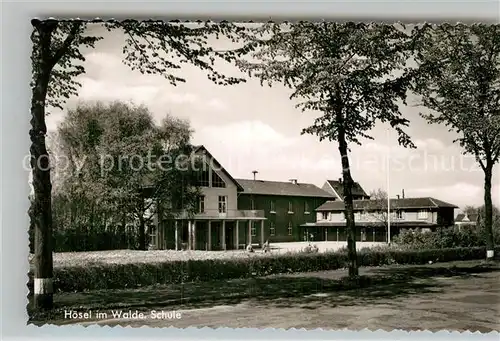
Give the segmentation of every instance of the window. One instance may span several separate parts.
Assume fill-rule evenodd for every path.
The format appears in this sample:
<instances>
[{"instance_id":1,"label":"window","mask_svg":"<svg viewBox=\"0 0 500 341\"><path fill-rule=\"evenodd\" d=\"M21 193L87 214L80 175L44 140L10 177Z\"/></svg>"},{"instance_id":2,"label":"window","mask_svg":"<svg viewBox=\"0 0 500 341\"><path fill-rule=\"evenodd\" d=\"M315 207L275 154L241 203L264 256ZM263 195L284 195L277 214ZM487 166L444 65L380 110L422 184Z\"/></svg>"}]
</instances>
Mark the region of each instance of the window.
<instances>
[{"instance_id":1,"label":"window","mask_svg":"<svg viewBox=\"0 0 500 341\"><path fill-rule=\"evenodd\" d=\"M293 231L293 229L292 222L289 222L288 227L288 235L291 236Z\"/></svg>"},{"instance_id":2,"label":"window","mask_svg":"<svg viewBox=\"0 0 500 341\"><path fill-rule=\"evenodd\" d=\"M158 245L157 244L158 241L157 234L156 226L152 225L150 231L150 247L153 249L157 249Z\"/></svg>"},{"instance_id":3,"label":"window","mask_svg":"<svg viewBox=\"0 0 500 341\"><path fill-rule=\"evenodd\" d=\"M276 204L274 200L271 200L270 203L270 213L276 213L276 208L275 205L276 207L275 203Z\"/></svg>"},{"instance_id":4,"label":"window","mask_svg":"<svg viewBox=\"0 0 500 341\"><path fill-rule=\"evenodd\" d=\"M322 212L322 220L327 220L328 218L328 212Z\"/></svg>"},{"instance_id":5,"label":"window","mask_svg":"<svg viewBox=\"0 0 500 341\"><path fill-rule=\"evenodd\" d=\"M227 213L227 203L226 196L219 196L218 203L218 209L219 213Z\"/></svg>"},{"instance_id":6,"label":"window","mask_svg":"<svg viewBox=\"0 0 500 341\"><path fill-rule=\"evenodd\" d=\"M220 176L216 172L212 170L212 187L223 188L227 187L226 186L226 184Z\"/></svg>"},{"instance_id":7,"label":"window","mask_svg":"<svg viewBox=\"0 0 500 341\"><path fill-rule=\"evenodd\" d=\"M208 187L210 186L209 181L209 170L199 170L197 176L197 185L201 187Z\"/></svg>"},{"instance_id":8,"label":"window","mask_svg":"<svg viewBox=\"0 0 500 341\"><path fill-rule=\"evenodd\" d=\"M205 197L206 196L202 195L199 197L198 208L198 212L200 213L204 213L205 211Z\"/></svg>"},{"instance_id":9,"label":"window","mask_svg":"<svg viewBox=\"0 0 500 341\"><path fill-rule=\"evenodd\" d=\"M428 217L428 211L426 210L420 210L418 213L418 219L427 219Z\"/></svg>"},{"instance_id":10,"label":"window","mask_svg":"<svg viewBox=\"0 0 500 341\"><path fill-rule=\"evenodd\" d=\"M288 206L288 213L293 213L293 206L292 201L289 201Z\"/></svg>"},{"instance_id":11,"label":"window","mask_svg":"<svg viewBox=\"0 0 500 341\"><path fill-rule=\"evenodd\" d=\"M354 216L355 214L355 220L360 220L361 216L361 213L359 212L355 212Z\"/></svg>"},{"instance_id":12,"label":"window","mask_svg":"<svg viewBox=\"0 0 500 341\"><path fill-rule=\"evenodd\" d=\"M309 214L310 213L309 210L309 204L306 200L304 207L304 212L305 214Z\"/></svg>"},{"instance_id":13,"label":"window","mask_svg":"<svg viewBox=\"0 0 500 341\"><path fill-rule=\"evenodd\" d=\"M403 214L404 212L400 210L397 210L396 213L396 219L404 219L404 214Z\"/></svg>"},{"instance_id":14,"label":"window","mask_svg":"<svg viewBox=\"0 0 500 341\"><path fill-rule=\"evenodd\" d=\"M250 222L251 226L251 236L254 236L252 237L256 236L256 232L257 228L256 230L255 222Z\"/></svg>"},{"instance_id":15,"label":"window","mask_svg":"<svg viewBox=\"0 0 500 341\"><path fill-rule=\"evenodd\" d=\"M270 236L275 236L275 224L274 222L270 222Z\"/></svg>"}]
</instances>

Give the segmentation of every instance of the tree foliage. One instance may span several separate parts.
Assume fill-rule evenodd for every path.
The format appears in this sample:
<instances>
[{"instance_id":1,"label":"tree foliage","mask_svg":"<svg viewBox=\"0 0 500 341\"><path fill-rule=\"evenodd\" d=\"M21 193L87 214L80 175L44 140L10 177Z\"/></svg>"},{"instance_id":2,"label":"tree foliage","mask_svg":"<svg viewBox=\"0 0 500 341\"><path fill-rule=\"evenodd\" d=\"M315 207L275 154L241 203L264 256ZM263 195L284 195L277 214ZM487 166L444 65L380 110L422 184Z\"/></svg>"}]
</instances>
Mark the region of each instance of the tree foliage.
<instances>
[{"instance_id":1,"label":"tree foliage","mask_svg":"<svg viewBox=\"0 0 500 341\"><path fill-rule=\"evenodd\" d=\"M304 129L301 133L317 135L319 140L337 141L342 163L346 223L348 232L347 241L350 261L349 276L358 276L355 241L356 231L354 217L352 191L353 181L350 171L348 152L350 143L361 144L361 138L373 139L368 132L379 122L389 124L398 132L398 142L405 147L415 147L404 128L409 122L400 111L400 105L406 102L407 92L410 88L414 70L407 67L407 61L420 30L408 33L404 26L355 23L300 22L291 24L265 24L247 35L248 40L253 44L253 60L241 60L237 64L251 75L260 78L262 84L279 82L292 89L291 99L296 99L300 101L296 106L302 110L319 114L312 125Z\"/></svg>"},{"instance_id":2,"label":"tree foliage","mask_svg":"<svg viewBox=\"0 0 500 341\"><path fill-rule=\"evenodd\" d=\"M432 123L444 124L460 135L455 141L460 143L466 153L474 155L484 171L488 163L492 164L498 162L500 155L500 25L491 25L477 24L468 26L461 24L457 25L443 24L435 27L427 27L415 58L421 69L416 90L421 96L423 105L433 111L422 115Z\"/></svg>"},{"instance_id":3,"label":"tree foliage","mask_svg":"<svg viewBox=\"0 0 500 341\"><path fill-rule=\"evenodd\" d=\"M162 75L173 85L187 81L180 75L174 73L185 64L191 64L206 72L209 79L220 85L229 85L244 82L244 78L231 77L217 71L215 65L218 60L232 62L239 56L248 52L249 46L226 50L216 50L209 44L209 39L217 39L223 36L235 42L243 27L227 22L214 23L209 21L203 22L183 23L176 21L141 21L131 20L102 22L73 20L69 21L45 20L46 21L33 20L34 28L31 38L33 45L31 60L33 65L32 77L35 81L40 75L39 69L42 58L40 31L36 28L41 25L50 26L50 33L48 54L49 62L47 66L51 69L47 95L47 106L61 109L67 98L77 94L80 84L75 78L85 73L83 48L93 48L104 37L92 35L93 30L89 30L89 26L101 26L110 31L121 31L127 36L122 50L124 63L140 73Z\"/></svg>"},{"instance_id":4,"label":"tree foliage","mask_svg":"<svg viewBox=\"0 0 500 341\"><path fill-rule=\"evenodd\" d=\"M72 195L77 201L90 203L95 210L107 215L107 224L117 225L124 219L126 223L133 221L138 222L140 241L140 248L144 249L143 231L148 224L152 223L153 216L158 213L164 216L172 215L177 207L193 212L199 193L195 182L195 170L192 163L185 162L191 153L190 138L192 131L187 122L167 115L159 127L155 124L150 113L146 107L116 102L108 105L102 103L82 104L74 110L70 110L59 128L60 143L65 159L72 160L64 184L60 190ZM184 181L181 185L180 178Z\"/></svg>"},{"instance_id":5,"label":"tree foliage","mask_svg":"<svg viewBox=\"0 0 500 341\"><path fill-rule=\"evenodd\" d=\"M238 61L239 65L251 75L260 78L262 83L281 82L294 90L289 98L303 100L296 106L304 111L312 111L321 113L312 126L307 128L303 132L317 135L322 139L337 141L340 127L345 131L345 141L360 144L360 138L372 139L368 132L379 122L388 122L398 133L398 140L402 145L413 147L411 140L403 129L410 122L400 113L399 104L405 102L413 70L409 68L405 69L406 63L415 40L411 34L405 32L405 28L394 25L382 25L358 23L326 23L299 22L287 25L270 23L256 29L252 35L256 51L253 56L257 61Z\"/></svg>"},{"instance_id":6,"label":"tree foliage","mask_svg":"<svg viewBox=\"0 0 500 341\"><path fill-rule=\"evenodd\" d=\"M491 195L493 168L500 158L500 25L488 25L482 24L466 25L460 24L456 25L445 24L435 27L427 26L420 40L415 58L420 70L415 89L421 96L423 105L432 111L422 115L431 123L444 124L460 136L454 142L459 142L463 149L464 153L473 155L485 173L484 188L484 198L485 206L484 223L487 233L487 249L492 253L494 249L493 230L493 205ZM489 252L488 257L493 256Z\"/></svg>"}]
</instances>

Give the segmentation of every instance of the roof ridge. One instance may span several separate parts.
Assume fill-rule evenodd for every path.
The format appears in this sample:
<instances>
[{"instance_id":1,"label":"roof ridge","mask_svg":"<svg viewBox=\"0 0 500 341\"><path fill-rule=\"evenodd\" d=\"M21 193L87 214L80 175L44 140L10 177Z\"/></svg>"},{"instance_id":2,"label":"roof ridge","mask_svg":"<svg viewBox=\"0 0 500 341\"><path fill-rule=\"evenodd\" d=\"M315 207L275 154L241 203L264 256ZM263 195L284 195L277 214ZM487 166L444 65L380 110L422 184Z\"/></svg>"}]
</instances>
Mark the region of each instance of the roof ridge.
<instances>
[{"instance_id":1,"label":"roof ridge","mask_svg":"<svg viewBox=\"0 0 500 341\"><path fill-rule=\"evenodd\" d=\"M435 207L438 208L439 207L436 203L432 197L428 197L428 198Z\"/></svg>"},{"instance_id":2,"label":"roof ridge","mask_svg":"<svg viewBox=\"0 0 500 341\"><path fill-rule=\"evenodd\" d=\"M311 185L320 188L320 187L312 183L297 182L297 184L295 184L289 181L268 180L258 179L249 179L239 178L235 178L236 181L240 180L247 181L266 182L280 183L284 183L294 185L302 184L303 185Z\"/></svg>"}]
</instances>

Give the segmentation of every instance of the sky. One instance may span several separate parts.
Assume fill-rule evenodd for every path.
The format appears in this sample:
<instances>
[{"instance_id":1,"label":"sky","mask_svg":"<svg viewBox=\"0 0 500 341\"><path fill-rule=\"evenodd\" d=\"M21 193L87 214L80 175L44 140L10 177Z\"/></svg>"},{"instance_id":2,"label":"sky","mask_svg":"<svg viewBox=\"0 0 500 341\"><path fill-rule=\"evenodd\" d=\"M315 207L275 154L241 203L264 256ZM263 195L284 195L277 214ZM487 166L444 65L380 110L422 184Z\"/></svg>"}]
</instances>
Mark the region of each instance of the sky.
<instances>
[{"instance_id":1,"label":"sky","mask_svg":"<svg viewBox=\"0 0 500 341\"><path fill-rule=\"evenodd\" d=\"M318 113L301 112L289 98L291 90L280 85L262 86L258 80L250 79L245 83L232 86L218 86L208 80L205 73L192 66L186 65L176 73L186 79L186 83L182 83L175 87L160 75L143 75L122 63L123 34L119 32L106 33L94 26L92 32L105 36L92 50L84 50L86 73L78 78L81 85L78 96L67 101L64 110L52 110L47 119L48 129L53 132L64 117L67 110L73 108L81 101L109 101L120 100L146 105L158 122L168 114L188 119L194 131L191 142L204 145L234 178L253 178L252 170L258 170L257 178L263 180L287 181L291 179L322 186L327 179L337 179L341 177L340 157L337 143L327 141L320 142L316 136L301 134L301 130L311 124ZM483 204L483 191L484 174L471 156L463 156L461 147L452 141L457 137L444 126L427 124L419 115L422 108L410 106L401 108L403 113L410 121L410 126L405 129L418 148L411 150L398 146L396 131L389 131L382 125L376 126L370 134L375 140L362 140L362 146L352 145L350 156L352 176L368 192L380 188L389 192L392 198L404 191L406 197L429 196L461 206ZM497 164L494 170L492 195L494 204L500 207L500 168ZM218 71L237 76L239 72L232 64L218 64ZM387 171L387 155L389 155L389 171ZM218 45L226 43L219 41L213 42Z\"/></svg>"}]
</instances>

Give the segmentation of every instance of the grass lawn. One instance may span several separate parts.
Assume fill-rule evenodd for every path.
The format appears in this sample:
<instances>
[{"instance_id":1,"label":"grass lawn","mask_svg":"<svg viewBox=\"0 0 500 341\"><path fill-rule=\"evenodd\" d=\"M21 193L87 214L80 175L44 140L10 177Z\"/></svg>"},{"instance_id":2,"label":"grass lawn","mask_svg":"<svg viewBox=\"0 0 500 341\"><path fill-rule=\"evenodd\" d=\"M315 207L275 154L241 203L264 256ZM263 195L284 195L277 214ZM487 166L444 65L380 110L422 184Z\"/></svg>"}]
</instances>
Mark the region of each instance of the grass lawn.
<instances>
[{"instance_id":1,"label":"grass lawn","mask_svg":"<svg viewBox=\"0 0 500 341\"><path fill-rule=\"evenodd\" d=\"M53 257L54 267L66 267L84 265L102 264L113 263L117 264L140 263L152 263L159 262L213 259L243 258L252 257L263 257L290 252L299 252L309 244L308 242L291 242L289 243L277 243L271 244L272 251L271 254L265 254L258 250L254 253L249 253L243 250L217 251L191 251L157 250L146 251L126 250L95 251L83 252L72 252L54 253ZM312 242L311 244L317 245L320 252L329 252L336 251L346 246L346 242ZM357 249L376 247L386 243L357 242ZM31 266L33 259L33 254L29 258Z\"/></svg>"},{"instance_id":2,"label":"grass lawn","mask_svg":"<svg viewBox=\"0 0 500 341\"><path fill-rule=\"evenodd\" d=\"M215 282L186 283L181 285L159 285L130 290L103 290L80 293L61 293L54 296L56 310L49 316L35 316L31 322L38 324L96 323L94 321L64 319L64 310L75 310L81 312L101 310L111 316L110 309L131 309L141 311L146 315L153 309L183 311L183 318L177 321L165 320L132 320L114 319L96 321L103 324L115 325L121 323L135 325L187 326L268 327L343 328L342 323L352 322L354 316L371 313L373 321L361 319L358 325L362 328L373 326L375 320L382 325L398 327L394 319L406 309L406 323L403 317L401 328L425 328L426 322L430 329L439 328L447 323L457 329L460 320L465 329L477 328L482 331L498 329L500 294L498 288L500 277L500 267L498 263L486 264L480 261L441 263L423 266L394 266L360 268L360 279L355 283L345 280L346 271L342 270L284 275L278 275L256 278ZM446 321L439 314L454 318L455 322L442 322L441 326L435 321ZM268 312L274 314L273 319L264 318ZM422 315L424 310L430 312L428 318ZM438 303L445 295L448 302ZM334 314L341 314L344 318L336 319ZM392 317L384 320L384 314Z\"/></svg>"}]
</instances>

